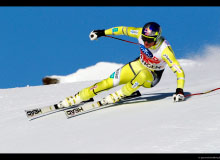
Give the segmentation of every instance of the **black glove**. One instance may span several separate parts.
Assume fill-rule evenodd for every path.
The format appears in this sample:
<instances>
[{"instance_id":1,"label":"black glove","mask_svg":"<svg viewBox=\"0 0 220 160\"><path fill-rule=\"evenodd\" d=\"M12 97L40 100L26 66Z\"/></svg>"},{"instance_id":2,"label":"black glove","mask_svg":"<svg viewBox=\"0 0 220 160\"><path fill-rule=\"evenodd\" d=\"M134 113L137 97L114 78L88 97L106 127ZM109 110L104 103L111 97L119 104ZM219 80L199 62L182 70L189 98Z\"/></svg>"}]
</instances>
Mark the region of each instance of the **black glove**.
<instances>
[{"instance_id":1,"label":"black glove","mask_svg":"<svg viewBox=\"0 0 220 160\"><path fill-rule=\"evenodd\" d=\"M90 40L95 40L100 37L103 36L105 36L105 30L94 30L90 33L89 38L90 36Z\"/></svg>"},{"instance_id":2,"label":"black glove","mask_svg":"<svg viewBox=\"0 0 220 160\"><path fill-rule=\"evenodd\" d=\"M175 102L183 101L185 97L184 98L184 94L183 89L179 88L178 89L177 87L176 92L173 96L174 103Z\"/></svg>"}]
</instances>

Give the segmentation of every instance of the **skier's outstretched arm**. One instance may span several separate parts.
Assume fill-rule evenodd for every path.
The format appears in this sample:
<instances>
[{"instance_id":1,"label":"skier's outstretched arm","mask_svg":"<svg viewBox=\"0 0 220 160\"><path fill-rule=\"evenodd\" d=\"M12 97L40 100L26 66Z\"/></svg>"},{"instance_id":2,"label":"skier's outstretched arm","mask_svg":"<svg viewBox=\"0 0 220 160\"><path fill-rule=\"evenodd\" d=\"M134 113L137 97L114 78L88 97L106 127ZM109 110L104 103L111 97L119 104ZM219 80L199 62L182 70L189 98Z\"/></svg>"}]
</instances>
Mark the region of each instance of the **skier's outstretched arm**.
<instances>
[{"instance_id":1,"label":"skier's outstretched arm","mask_svg":"<svg viewBox=\"0 0 220 160\"><path fill-rule=\"evenodd\" d=\"M101 30L93 30L90 34L89 36L91 40L96 40L100 37L107 35L124 35L132 37L137 38L140 36L142 29L142 28L131 27L121 26L117 26L119 27L114 27L109 29L103 30L105 29Z\"/></svg>"},{"instance_id":2,"label":"skier's outstretched arm","mask_svg":"<svg viewBox=\"0 0 220 160\"><path fill-rule=\"evenodd\" d=\"M166 61L166 62L172 71L176 74L177 78L177 85L176 92L173 96L173 98L174 102L183 101L184 99L184 92L183 92L185 81L185 75L183 70L181 66L180 65L180 64L175 57L174 53L171 47L169 46L163 51L162 56L163 60Z\"/></svg>"}]
</instances>

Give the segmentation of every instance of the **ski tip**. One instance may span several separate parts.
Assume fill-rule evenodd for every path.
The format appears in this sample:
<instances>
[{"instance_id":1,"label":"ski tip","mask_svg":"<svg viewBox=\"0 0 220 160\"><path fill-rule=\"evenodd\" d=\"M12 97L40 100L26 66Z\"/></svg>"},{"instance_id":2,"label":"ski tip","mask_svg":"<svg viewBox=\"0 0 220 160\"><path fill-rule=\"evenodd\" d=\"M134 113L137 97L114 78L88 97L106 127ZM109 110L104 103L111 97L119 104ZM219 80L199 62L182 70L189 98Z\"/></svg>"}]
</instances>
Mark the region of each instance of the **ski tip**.
<instances>
[{"instance_id":1,"label":"ski tip","mask_svg":"<svg viewBox=\"0 0 220 160\"><path fill-rule=\"evenodd\" d=\"M25 110L26 116L29 118L31 118L42 113L41 109L40 108L36 108L36 109L29 110Z\"/></svg>"}]
</instances>

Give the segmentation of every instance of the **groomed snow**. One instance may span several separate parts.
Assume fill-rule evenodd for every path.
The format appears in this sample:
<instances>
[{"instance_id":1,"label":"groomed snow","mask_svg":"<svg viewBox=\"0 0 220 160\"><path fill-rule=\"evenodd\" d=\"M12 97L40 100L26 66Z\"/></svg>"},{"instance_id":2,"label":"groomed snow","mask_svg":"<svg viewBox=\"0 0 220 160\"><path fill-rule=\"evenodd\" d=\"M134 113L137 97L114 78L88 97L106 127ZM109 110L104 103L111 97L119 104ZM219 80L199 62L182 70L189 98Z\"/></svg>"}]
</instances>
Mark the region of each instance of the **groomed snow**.
<instances>
[{"instance_id":1,"label":"groomed snow","mask_svg":"<svg viewBox=\"0 0 220 160\"><path fill-rule=\"evenodd\" d=\"M118 64L105 62L101 62L90 67L80 70L73 74L62 77L62 84L34 86L6 89L0 89L0 152L3 153L219 153L220 149L220 107L219 103L220 95L220 90L209 93L203 95L193 96L180 103L173 103L172 96L176 88L176 78L172 71L167 67L160 83L153 88L149 89L141 88L143 102L116 106L103 109L69 119L61 112L44 117L31 121L27 119L24 110L52 104L64 99L65 97L73 95L80 90L91 85L114 72L118 68L124 64ZM198 53L202 56L193 56L189 59L181 59L179 60L186 74L186 82L184 90L186 94L193 93L203 92L220 87L220 66L219 62L220 58L220 46L206 46ZM122 87L120 86L108 91L100 93L95 99L95 101L114 91ZM85 77L86 76L87 81L83 81ZM101 74L106 72L106 75ZM190 54L195 55L195 53Z\"/></svg>"}]
</instances>

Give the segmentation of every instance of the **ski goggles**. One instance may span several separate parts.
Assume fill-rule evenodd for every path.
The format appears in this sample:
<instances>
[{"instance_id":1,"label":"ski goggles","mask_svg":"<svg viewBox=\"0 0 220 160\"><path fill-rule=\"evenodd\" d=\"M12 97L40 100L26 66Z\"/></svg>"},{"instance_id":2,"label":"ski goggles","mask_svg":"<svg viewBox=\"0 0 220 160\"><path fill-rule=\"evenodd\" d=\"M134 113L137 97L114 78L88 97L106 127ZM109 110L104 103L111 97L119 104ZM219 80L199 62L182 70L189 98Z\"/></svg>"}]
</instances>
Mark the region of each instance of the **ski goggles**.
<instances>
[{"instance_id":1,"label":"ski goggles","mask_svg":"<svg viewBox=\"0 0 220 160\"><path fill-rule=\"evenodd\" d=\"M144 35L142 33L142 39L144 42L147 41L149 43L155 42L157 40L157 36L153 37Z\"/></svg>"}]
</instances>

